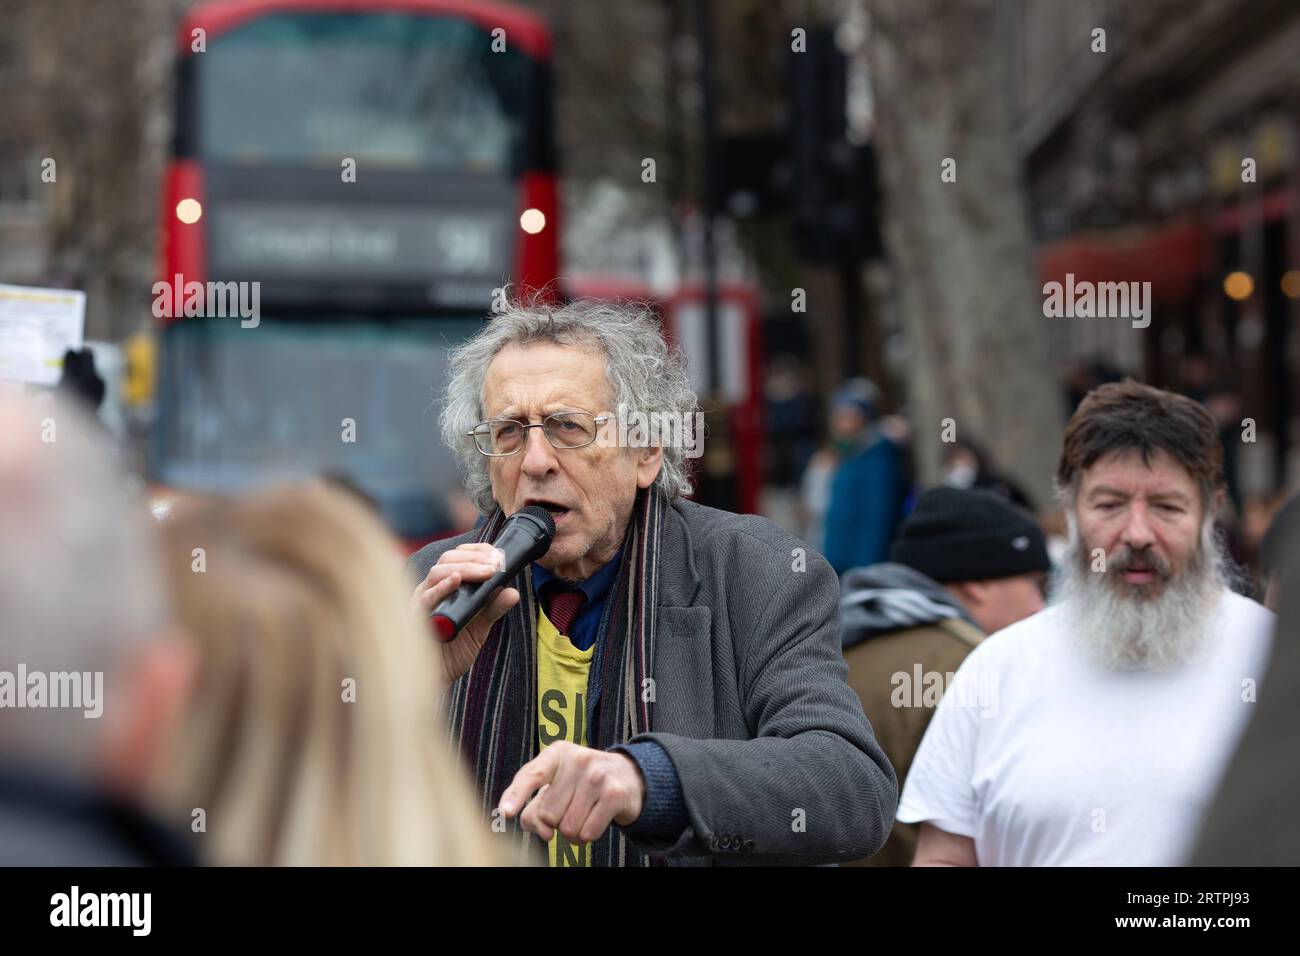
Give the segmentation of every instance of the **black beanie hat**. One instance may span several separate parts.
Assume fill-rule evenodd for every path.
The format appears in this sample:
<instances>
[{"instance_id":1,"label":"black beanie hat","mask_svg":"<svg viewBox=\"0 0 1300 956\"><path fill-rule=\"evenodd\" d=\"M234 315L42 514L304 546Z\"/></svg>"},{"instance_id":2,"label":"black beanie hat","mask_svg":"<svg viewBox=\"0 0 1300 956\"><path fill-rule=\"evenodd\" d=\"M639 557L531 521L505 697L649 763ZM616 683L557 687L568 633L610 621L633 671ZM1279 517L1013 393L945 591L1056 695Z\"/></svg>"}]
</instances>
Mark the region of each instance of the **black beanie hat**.
<instances>
[{"instance_id":1,"label":"black beanie hat","mask_svg":"<svg viewBox=\"0 0 1300 956\"><path fill-rule=\"evenodd\" d=\"M986 490L937 487L924 492L902 526L891 551L891 560L920 571L940 583L997 579L1051 570L1043 532L1029 515L1002 497Z\"/></svg>"}]
</instances>

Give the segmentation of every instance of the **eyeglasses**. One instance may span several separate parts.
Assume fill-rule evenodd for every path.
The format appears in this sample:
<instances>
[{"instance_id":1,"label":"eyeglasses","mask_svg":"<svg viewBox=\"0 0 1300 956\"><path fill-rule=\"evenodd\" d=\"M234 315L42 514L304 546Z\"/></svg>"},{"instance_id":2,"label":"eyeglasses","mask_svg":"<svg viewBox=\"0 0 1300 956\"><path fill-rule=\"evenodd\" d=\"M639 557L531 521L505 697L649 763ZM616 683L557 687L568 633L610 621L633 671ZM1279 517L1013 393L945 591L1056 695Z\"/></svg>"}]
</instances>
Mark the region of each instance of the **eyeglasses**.
<instances>
[{"instance_id":1,"label":"eyeglasses","mask_svg":"<svg viewBox=\"0 0 1300 956\"><path fill-rule=\"evenodd\" d=\"M599 425L611 419L610 415L594 416L585 412L572 411L555 413L545 417L541 423L533 424L513 419L497 419L481 422L466 435L473 437L480 453L489 457L503 457L515 454L525 445L527 429L540 428L551 445L558 449L574 449L584 447L595 442Z\"/></svg>"}]
</instances>

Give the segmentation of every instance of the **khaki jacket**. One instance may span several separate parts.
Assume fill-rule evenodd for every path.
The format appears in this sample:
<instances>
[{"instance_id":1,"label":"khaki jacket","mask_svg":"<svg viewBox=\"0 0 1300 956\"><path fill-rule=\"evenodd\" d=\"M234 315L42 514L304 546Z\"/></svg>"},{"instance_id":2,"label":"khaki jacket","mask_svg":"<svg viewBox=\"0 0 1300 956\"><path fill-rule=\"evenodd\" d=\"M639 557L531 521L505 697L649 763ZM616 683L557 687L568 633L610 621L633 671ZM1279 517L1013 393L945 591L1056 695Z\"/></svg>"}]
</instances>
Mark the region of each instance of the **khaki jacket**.
<instances>
[{"instance_id":1,"label":"khaki jacket","mask_svg":"<svg viewBox=\"0 0 1300 956\"><path fill-rule=\"evenodd\" d=\"M879 743L896 771L900 792L913 759L933 713L933 706L926 706L926 674L942 674L942 687L948 687L950 672L954 674L967 655L985 636L965 619L953 618L869 638L843 651L849 667L848 682L859 697ZM848 864L858 866L909 866L914 855L920 826L896 822L883 849L873 857ZM918 664L922 681L916 681Z\"/></svg>"}]
</instances>

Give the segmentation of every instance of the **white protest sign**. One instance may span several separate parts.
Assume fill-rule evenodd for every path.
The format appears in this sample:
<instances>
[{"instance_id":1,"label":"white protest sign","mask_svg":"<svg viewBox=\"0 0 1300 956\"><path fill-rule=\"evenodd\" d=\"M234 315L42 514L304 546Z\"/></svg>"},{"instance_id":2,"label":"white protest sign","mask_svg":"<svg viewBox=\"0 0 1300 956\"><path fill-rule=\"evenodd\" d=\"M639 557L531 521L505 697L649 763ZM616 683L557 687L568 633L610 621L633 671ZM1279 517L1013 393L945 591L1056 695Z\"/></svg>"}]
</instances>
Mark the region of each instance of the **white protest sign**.
<instances>
[{"instance_id":1,"label":"white protest sign","mask_svg":"<svg viewBox=\"0 0 1300 956\"><path fill-rule=\"evenodd\" d=\"M0 284L0 379L55 386L61 378L64 352L69 349L80 350L83 346L85 293L80 291L17 286Z\"/></svg>"}]
</instances>

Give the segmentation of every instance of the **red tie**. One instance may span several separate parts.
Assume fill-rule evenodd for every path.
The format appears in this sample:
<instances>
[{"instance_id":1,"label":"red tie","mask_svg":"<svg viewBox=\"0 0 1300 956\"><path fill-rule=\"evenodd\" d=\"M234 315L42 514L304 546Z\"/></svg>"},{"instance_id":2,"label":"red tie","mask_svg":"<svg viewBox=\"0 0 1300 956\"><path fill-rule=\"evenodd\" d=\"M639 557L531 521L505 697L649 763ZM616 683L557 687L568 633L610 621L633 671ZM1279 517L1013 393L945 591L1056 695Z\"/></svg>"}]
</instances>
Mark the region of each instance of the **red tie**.
<instances>
[{"instance_id":1,"label":"red tie","mask_svg":"<svg viewBox=\"0 0 1300 956\"><path fill-rule=\"evenodd\" d=\"M568 631L587 595L579 589L552 580L542 588L547 617L556 628L561 635L569 636Z\"/></svg>"}]
</instances>

